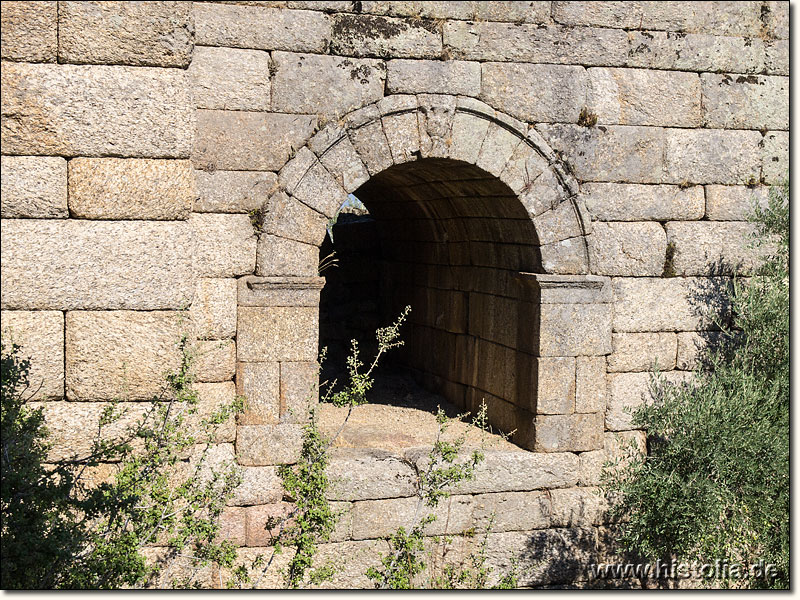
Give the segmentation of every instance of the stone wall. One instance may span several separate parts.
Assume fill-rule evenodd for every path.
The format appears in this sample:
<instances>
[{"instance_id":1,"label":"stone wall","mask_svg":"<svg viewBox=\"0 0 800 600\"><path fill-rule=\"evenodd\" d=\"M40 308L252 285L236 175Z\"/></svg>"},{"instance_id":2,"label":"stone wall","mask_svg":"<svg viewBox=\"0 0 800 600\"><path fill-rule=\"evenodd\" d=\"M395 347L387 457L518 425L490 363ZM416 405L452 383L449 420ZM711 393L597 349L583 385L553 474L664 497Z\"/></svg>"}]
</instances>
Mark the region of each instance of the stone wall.
<instances>
[{"instance_id":1,"label":"stone wall","mask_svg":"<svg viewBox=\"0 0 800 600\"><path fill-rule=\"evenodd\" d=\"M788 174L789 10L787 2L4 2L2 12L2 327L33 356L32 377L57 442L52 461L85 449L87 425L97 422L104 403L121 394L134 404L150 397L164 370L178 359L175 342L183 331L198 343L198 387L204 411L243 392L250 406L218 449L244 466L245 480L225 518L228 535L248 548L264 546L260 521L281 508L276 466L297 458L305 403L314 382L319 336L319 252L328 218L355 191L378 221L387 266L381 307L388 315L411 303L410 362L424 372L426 385L467 409L486 398L494 425L515 431L519 452L490 455L479 479L450 499L451 520L460 529L482 525L494 507L499 512L488 550L491 564L503 566L516 556L524 567L523 586L586 582L586 565L603 554L607 535L595 489L602 460L617 451L618 435L643 442L623 408L641 403L655 363L673 381L685 380L695 363L698 344L713 337L708 301L731 274L749 275L756 257L746 248L748 207ZM413 457L363 451L335 455L331 468L346 482L335 496L347 515L323 556L357 556L333 584L364 586L363 566L375 559L380 537L408 510Z\"/></svg>"}]
</instances>

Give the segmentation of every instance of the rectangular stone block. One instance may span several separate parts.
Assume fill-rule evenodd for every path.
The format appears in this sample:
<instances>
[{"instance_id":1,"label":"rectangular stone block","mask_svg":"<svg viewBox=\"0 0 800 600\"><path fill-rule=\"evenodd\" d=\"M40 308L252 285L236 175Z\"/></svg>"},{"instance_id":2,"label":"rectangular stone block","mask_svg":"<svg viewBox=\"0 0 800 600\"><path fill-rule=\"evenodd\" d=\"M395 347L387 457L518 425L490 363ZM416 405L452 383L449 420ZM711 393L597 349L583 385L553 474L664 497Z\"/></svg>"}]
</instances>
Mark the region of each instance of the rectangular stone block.
<instances>
[{"instance_id":1,"label":"rectangular stone block","mask_svg":"<svg viewBox=\"0 0 800 600\"><path fill-rule=\"evenodd\" d=\"M703 127L729 129L789 129L789 78L759 75L733 76L726 74L706 73L701 75L703 100Z\"/></svg>"},{"instance_id":2,"label":"rectangular stone block","mask_svg":"<svg viewBox=\"0 0 800 600\"><path fill-rule=\"evenodd\" d=\"M257 112L205 110L197 110L197 134L192 156L194 167L211 172L218 170L250 171L276 171L282 167L296 149L301 147L312 134L316 123L316 118L312 116Z\"/></svg>"},{"instance_id":3,"label":"rectangular stone block","mask_svg":"<svg viewBox=\"0 0 800 600\"><path fill-rule=\"evenodd\" d=\"M58 11L57 2L53 1L30 2L26 1L7 1L4 5L0 20L2 33L0 47L0 55L3 60L31 62L56 62L58 39L58 26L57 19Z\"/></svg>"},{"instance_id":4,"label":"rectangular stone block","mask_svg":"<svg viewBox=\"0 0 800 600\"><path fill-rule=\"evenodd\" d=\"M93 66L8 63L2 69L2 137L3 153L11 154L78 156L103 156L108 155L153 158L183 158L189 156L195 128L194 113L185 74L181 69L146 68L119 66Z\"/></svg>"},{"instance_id":5,"label":"rectangular stone block","mask_svg":"<svg viewBox=\"0 0 800 600\"><path fill-rule=\"evenodd\" d=\"M74 158L69 163L69 209L72 217L91 219L118 220L132 219L141 220L186 220L191 212L196 193L194 172L188 160L121 159L114 158Z\"/></svg>"},{"instance_id":6,"label":"rectangular stone block","mask_svg":"<svg viewBox=\"0 0 800 600\"><path fill-rule=\"evenodd\" d=\"M18 354L20 358L30 360L30 370L28 375L29 389L26 393L35 392L30 398L34 400L64 399L64 317L61 311L4 311L2 313L2 336L5 345L18 344L21 348Z\"/></svg>"},{"instance_id":7,"label":"rectangular stone block","mask_svg":"<svg viewBox=\"0 0 800 600\"><path fill-rule=\"evenodd\" d=\"M639 28L642 14L640 3L615 2L552 1L552 17L555 22L572 26L594 26L615 28L634 29Z\"/></svg>"},{"instance_id":8,"label":"rectangular stone block","mask_svg":"<svg viewBox=\"0 0 800 600\"><path fill-rule=\"evenodd\" d=\"M86 309L125 309L148 310L183 307L189 304L194 290L194 277L192 269L193 240L188 224L181 222L120 222L65 220L37 220L3 219L2 224L2 279L15 285L2 285L2 307L9 309L63 310Z\"/></svg>"},{"instance_id":9,"label":"rectangular stone block","mask_svg":"<svg viewBox=\"0 0 800 600\"><path fill-rule=\"evenodd\" d=\"M305 52L324 52L330 39L330 24L329 17L321 12L301 10L287 10L283 8L212 3L194 4L194 16L196 27L196 41L197 45Z\"/></svg>"},{"instance_id":10,"label":"rectangular stone block","mask_svg":"<svg viewBox=\"0 0 800 600\"><path fill-rule=\"evenodd\" d=\"M188 416L185 425L188 431L197 431L196 436L198 440L203 440L208 438L202 435L204 428L201 424L202 420L210 420L222 409L227 406L231 406L236 397L235 385L232 381L220 382L194 383L198 395L197 412ZM212 439L217 443L223 442L230 443L234 442L236 437L236 417L232 414L225 422L217 425Z\"/></svg>"},{"instance_id":11,"label":"rectangular stone block","mask_svg":"<svg viewBox=\"0 0 800 600\"><path fill-rule=\"evenodd\" d=\"M197 280L193 302L189 313L195 335L198 339L211 340L221 340L236 337L237 283L234 278L204 279Z\"/></svg>"},{"instance_id":12,"label":"rectangular stone block","mask_svg":"<svg viewBox=\"0 0 800 600\"><path fill-rule=\"evenodd\" d=\"M59 157L42 157L2 156L2 188L0 206L1 218L64 218L68 217L67 202L67 161Z\"/></svg>"},{"instance_id":13,"label":"rectangular stone block","mask_svg":"<svg viewBox=\"0 0 800 600\"><path fill-rule=\"evenodd\" d=\"M531 529L542 529L550 526L551 505L549 492L509 492L482 494L474 496L474 511L473 516L476 529L480 531L489 530L494 532L515 531L527 531Z\"/></svg>"},{"instance_id":14,"label":"rectangular stone block","mask_svg":"<svg viewBox=\"0 0 800 600\"><path fill-rule=\"evenodd\" d=\"M692 186L685 188L674 185L649 185L606 183L586 183L581 186L581 194L587 210L591 215L593 220L604 221L639 221L698 220L703 217L705 205L703 186Z\"/></svg>"},{"instance_id":15,"label":"rectangular stone block","mask_svg":"<svg viewBox=\"0 0 800 600\"><path fill-rule=\"evenodd\" d=\"M537 415L535 422L535 440L534 451L539 452L562 452L566 451L575 452L595 450L602 447L603 425L603 412L598 413L559 415Z\"/></svg>"},{"instance_id":16,"label":"rectangular stone block","mask_svg":"<svg viewBox=\"0 0 800 600\"><path fill-rule=\"evenodd\" d=\"M191 2L67 2L59 2L58 19L58 40L59 62L65 63L96 64L120 64L140 66L186 67L191 60L194 41L194 27Z\"/></svg>"},{"instance_id":17,"label":"rectangular stone block","mask_svg":"<svg viewBox=\"0 0 800 600\"><path fill-rule=\"evenodd\" d=\"M318 381L319 365L315 362L281 362L280 367L280 422L299 423L304 423L308 420L309 410L317 404L319 395L319 385Z\"/></svg>"},{"instance_id":18,"label":"rectangular stone block","mask_svg":"<svg viewBox=\"0 0 800 600\"><path fill-rule=\"evenodd\" d=\"M328 491L328 500L351 501L409 497L415 495L416 474L412 466L395 455L385 451L340 448L332 450L327 473L331 485Z\"/></svg>"},{"instance_id":19,"label":"rectangular stone block","mask_svg":"<svg viewBox=\"0 0 800 600\"><path fill-rule=\"evenodd\" d=\"M686 127L699 127L702 123L700 78L694 73L690 73L637 69L604 68L588 68L588 109L597 115L599 124L611 124Z\"/></svg>"},{"instance_id":20,"label":"rectangular stone block","mask_svg":"<svg viewBox=\"0 0 800 600\"><path fill-rule=\"evenodd\" d=\"M760 5L756 2L698 2L687 5L659 2L642 2L640 27L659 30L704 33L723 36L757 37L762 28Z\"/></svg>"},{"instance_id":21,"label":"rectangular stone block","mask_svg":"<svg viewBox=\"0 0 800 600\"><path fill-rule=\"evenodd\" d=\"M588 237L590 261L593 273L611 276L657 276L663 272L667 241L667 237L662 226L654 222L611 222L613 223L598 222L593 225L592 232Z\"/></svg>"},{"instance_id":22,"label":"rectangular stone block","mask_svg":"<svg viewBox=\"0 0 800 600\"><path fill-rule=\"evenodd\" d=\"M246 399L246 411L238 417L238 424L245 425L274 424L279 423L280 413L280 365L276 362L238 362L236 379L237 393Z\"/></svg>"},{"instance_id":23,"label":"rectangular stone block","mask_svg":"<svg viewBox=\"0 0 800 600\"><path fill-rule=\"evenodd\" d=\"M753 239L756 228L754 223L729 221L730 222L671 222L666 224L667 239L675 248L673 267L676 274L686 276L735 274L751 274L760 262L765 253L764 249L748 248Z\"/></svg>"},{"instance_id":24,"label":"rectangular stone block","mask_svg":"<svg viewBox=\"0 0 800 600\"><path fill-rule=\"evenodd\" d=\"M270 172L225 171L209 172L197 170L195 172L198 197L193 206L193 212L226 213L249 213L262 207L277 187L277 174Z\"/></svg>"},{"instance_id":25,"label":"rectangular stone block","mask_svg":"<svg viewBox=\"0 0 800 600\"><path fill-rule=\"evenodd\" d=\"M234 340L198 341L194 348L194 369L197 382L219 382L233 379L236 367L236 349Z\"/></svg>"},{"instance_id":26,"label":"rectangular stone block","mask_svg":"<svg viewBox=\"0 0 800 600\"><path fill-rule=\"evenodd\" d=\"M606 356L598 357L577 357L576 362L576 384L575 413L590 413L601 412L605 409L606 401L607 375Z\"/></svg>"},{"instance_id":27,"label":"rectangular stone block","mask_svg":"<svg viewBox=\"0 0 800 600\"><path fill-rule=\"evenodd\" d=\"M273 51L272 57L275 73L272 78L272 110L278 112L341 116L352 110L379 100L383 95L386 70L384 63L373 59L352 59L312 54L297 54ZM331 94L331 90L336 90L336 94Z\"/></svg>"},{"instance_id":28,"label":"rectangular stone block","mask_svg":"<svg viewBox=\"0 0 800 600\"><path fill-rule=\"evenodd\" d=\"M257 238L248 215L238 214L211 214L193 213L190 217L189 222L195 241L194 269L197 275L203 277L232 277L251 273L255 270Z\"/></svg>"},{"instance_id":29,"label":"rectangular stone block","mask_svg":"<svg viewBox=\"0 0 800 600\"><path fill-rule=\"evenodd\" d=\"M526 301L536 304L603 304L612 302L611 283L611 278L593 275L568 275L523 273L516 274L515 281L519 286L518 290L522 292L522 298Z\"/></svg>"},{"instance_id":30,"label":"rectangular stone block","mask_svg":"<svg viewBox=\"0 0 800 600\"><path fill-rule=\"evenodd\" d=\"M610 431L622 431L634 429L633 414L638 407L644 403L652 401L651 386L653 373L618 373L609 375L609 385L608 404L605 416L605 428ZM679 385L690 380L691 374L679 371L663 372L661 375L667 384Z\"/></svg>"},{"instance_id":31,"label":"rectangular stone block","mask_svg":"<svg viewBox=\"0 0 800 600\"><path fill-rule=\"evenodd\" d=\"M758 131L669 129L665 130L666 140L664 177L662 183L747 184L758 183L760 176L760 161L758 160L761 137Z\"/></svg>"},{"instance_id":32,"label":"rectangular stone block","mask_svg":"<svg viewBox=\"0 0 800 600\"><path fill-rule=\"evenodd\" d=\"M270 55L265 51L210 47L197 47L194 51L191 64L188 69L188 74L193 86L194 97L197 108L210 109L257 111L261 110L268 111L270 106Z\"/></svg>"},{"instance_id":33,"label":"rectangular stone block","mask_svg":"<svg viewBox=\"0 0 800 600\"><path fill-rule=\"evenodd\" d=\"M257 256L257 274L264 276L280 276L309 277L318 275L319 251L317 246L266 234L262 234L259 238Z\"/></svg>"},{"instance_id":34,"label":"rectangular stone block","mask_svg":"<svg viewBox=\"0 0 800 600\"><path fill-rule=\"evenodd\" d=\"M713 221L746 221L753 213L757 205L763 208L767 207L769 195L769 188L765 186L754 188L742 186L728 186L710 185L705 187L706 199L706 217Z\"/></svg>"},{"instance_id":35,"label":"rectangular stone block","mask_svg":"<svg viewBox=\"0 0 800 600\"><path fill-rule=\"evenodd\" d=\"M426 61L404 60L388 61L387 82L387 93L431 93L476 96L480 93L481 85L481 65L476 62L454 61Z\"/></svg>"},{"instance_id":36,"label":"rectangular stone block","mask_svg":"<svg viewBox=\"0 0 800 600\"><path fill-rule=\"evenodd\" d=\"M246 509L239 507L227 507L222 512L220 516L220 538L229 541L237 546L246 546Z\"/></svg>"},{"instance_id":37,"label":"rectangular stone block","mask_svg":"<svg viewBox=\"0 0 800 600\"><path fill-rule=\"evenodd\" d=\"M400 527L408 528L413 524L418 500L414 497L377 500L369 500L353 503L352 512L353 531L352 536L354 540L369 539L390 536ZM435 535L456 534L469 529L472 525L473 500L471 496L456 496L444 499L437 507L426 511L437 518L423 529L426 535Z\"/></svg>"},{"instance_id":38,"label":"rectangular stone block","mask_svg":"<svg viewBox=\"0 0 800 600\"><path fill-rule=\"evenodd\" d=\"M603 493L600 488L569 488L552 490L551 494L552 510L551 521L553 527L582 527L602 524L606 522L608 506Z\"/></svg>"},{"instance_id":39,"label":"rectangular stone block","mask_svg":"<svg viewBox=\"0 0 800 600\"><path fill-rule=\"evenodd\" d=\"M312 361L317 359L318 331L318 309L314 307L240 307L238 311L238 335L237 344L238 360L255 362L276 361Z\"/></svg>"},{"instance_id":40,"label":"rectangular stone block","mask_svg":"<svg viewBox=\"0 0 800 600\"><path fill-rule=\"evenodd\" d=\"M677 363L676 367L678 370L691 371L701 366L701 362L707 352L716 349L722 344L730 341L722 332L714 331L708 331L706 332L682 332L677 334Z\"/></svg>"},{"instance_id":41,"label":"rectangular stone block","mask_svg":"<svg viewBox=\"0 0 800 600\"><path fill-rule=\"evenodd\" d=\"M536 414L569 414L575 411L575 359L571 357L544 357L536 360L536 373L535 404L533 408Z\"/></svg>"},{"instance_id":42,"label":"rectangular stone block","mask_svg":"<svg viewBox=\"0 0 800 600\"><path fill-rule=\"evenodd\" d=\"M781 131L767 133L763 140L761 155L762 155L761 172L762 182L768 184L778 184L788 179L789 173L789 133Z\"/></svg>"},{"instance_id":43,"label":"rectangular stone block","mask_svg":"<svg viewBox=\"0 0 800 600\"><path fill-rule=\"evenodd\" d=\"M236 506L247 506L273 503L282 499L284 492L282 481L278 475L276 467L272 466L264 467L242 467L242 482L235 490L230 504Z\"/></svg>"},{"instance_id":44,"label":"rectangular stone block","mask_svg":"<svg viewBox=\"0 0 800 600\"><path fill-rule=\"evenodd\" d=\"M236 453L238 463L244 466L263 466L295 463L299 458L302 445L303 430L301 426L289 424L281 424L279 425L241 425L237 426Z\"/></svg>"},{"instance_id":45,"label":"rectangular stone block","mask_svg":"<svg viewBox=\"0 0 800 600\"><path fill-rule=\"evenodd\" d=\"M317 246L321 244L327 234L328 218L296 199L290 197L281 191L273 195L264 206L264 219L263 232Z\"/></svg>"},{"instance_id":46,"label":"rectangular stone block","mask_svg":"<svg viewBox=\"0 0 800 600\"><path fill-rule=\"evenodd\" d=\"M246 521L246 531L247 547L266 547L274 545L278 540L278 536L284 528L290 525L294 521L289 518L292 512L293 504L286 502L277 502L272 504L256 506L251 506L246 509L247 514Z\"/></svg>"},{"instance_id":47,"label":"rectangular stone block","mask_svg":"<svg viewBox=\"0 0 800 600\"><path fill-rule=\"evenodd\" d=\"M543 304L541 308L539 329L539 350L541 356L593 356L607 354L611 352L611 305L605 304L588 305L584 304Z\"/></svg>"},{"instance_id":48,"label":"rectangular stone block","mask_svg":"<svg viewBox=\"0 0 800 600\"><path fill-rule=\"evenodd\" d=\"M790 53L788 40L774 40L764 44L765 55L764 62L765 66L764 69L767 74L788 76L790 72L789 63L789 57Z\"/></svg>"},{"instance_id":49,"label":"rectangular stone block","mask_svg":"<svg viewBox=\"0 0 800 600\"><path fill-rule=\"evenodd\" d=\"M160 393L165 385L165 372L179 368L181 355L178 344L186 328L183 315L176 311L71 311L66 314L65 359L67 400L79 401L112 400L148 400Z\"/></svg>"},{"instance_id":50,"label":"rectangular stone block","mask_svg":"<svg viewBox=\"0 0 800 600\"><path fill-rule=\"evenodd\" d=\"M675 333L614 333L612 337L612 352L608 357L608 372L636 372L657 370L671 370L675 368L677 338Z\"/></svg>"},{"instance_id":51,"label":"rectangular stone block","mask_svg":"<svg viewBox=\"0 0 800 600\"><path fill-rule=\"evenodd\" d=\"M434 24L421 20L410 20L358 14L337 14L333 16L332 35L330 50L332 54L348 56L392 58L404 57L413 58L439 58L442 53L442 44L441 35Z\"/></svg>"}]
</instances>

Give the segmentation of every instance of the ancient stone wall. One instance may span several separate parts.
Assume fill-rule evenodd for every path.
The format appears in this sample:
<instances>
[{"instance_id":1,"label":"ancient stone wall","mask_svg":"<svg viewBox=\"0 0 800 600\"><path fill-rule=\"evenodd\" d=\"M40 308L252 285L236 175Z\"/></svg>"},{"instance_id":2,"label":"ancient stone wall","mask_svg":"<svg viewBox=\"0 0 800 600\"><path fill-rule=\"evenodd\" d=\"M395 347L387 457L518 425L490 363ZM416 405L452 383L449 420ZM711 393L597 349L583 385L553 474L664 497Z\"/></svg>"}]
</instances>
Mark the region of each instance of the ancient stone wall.
<instances>
[{"instance_id":1,"label":"ancient stone wall","mask_svg":"<svg viewBox=\"0 0 800 600\"><path fill-rule=\"evenodd\" d=\"M494 509L498 513L488 545L489 563L501 567L518 558L524 586L587 582L587 565L602 558L607 535L597 488L602 461L618 452L620 438L644 443L624 409L642 402L654 364L672 381L686 380L710 328L709 301L730 274L748 275L756 258L746 246L748 208L788 174L789 2L4 2L2 9L2 325L33 357L32 377L57 443L52 461L86 449L105 402L122 395L135 407L156 391L163 372L179 360L175 342L184 331L198 342L198 388L204 412L242 392L250 408L224 435L217 454L242 464L246 478L225 518L227 535L250 549L266 545L263 523L283 499L275 466L296 460L308 393L315 379L319 332L319 252L328 220L352 192L365 202L378 223L383 255L381 310L388 315L411 303L408 361L428 387L468 410L486 399L492 424L515 435L516 451L490 451L478 477L449 500L451 531L483 526ZM333 585L369 586L362 573L384 547L378 542L409 513L416 454L352 449L333 455L331 470L340 480L333 496L345 517L321 556L351 556Z\"/></svg>"}]
</instances>

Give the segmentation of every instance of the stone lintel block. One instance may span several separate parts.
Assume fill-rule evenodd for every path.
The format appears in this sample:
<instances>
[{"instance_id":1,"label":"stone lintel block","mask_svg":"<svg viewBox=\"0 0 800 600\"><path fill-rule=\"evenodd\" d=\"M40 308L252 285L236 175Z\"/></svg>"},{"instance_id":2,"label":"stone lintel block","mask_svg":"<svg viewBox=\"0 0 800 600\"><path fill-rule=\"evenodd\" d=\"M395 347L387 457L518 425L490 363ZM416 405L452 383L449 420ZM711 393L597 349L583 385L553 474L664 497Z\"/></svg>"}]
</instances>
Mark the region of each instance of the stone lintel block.
<instances>
[{"instance_id":1,"label":"stone lintel block","mask_svg":"<svg viewBox=\"0 0 800 600\"><path fill-rule=\"evenodd\" d=\"M54 1L31 2L27 1L9 1L4 4L1 18L2 28L2 40L0 54L3 60L31 62L56 62L58 42L58 3Z\"/></svg>"},{"instance_id":2,"label":"stone lintel block","mask_svg":"<svg viewBox=\"0 0 800 600\"><path fill-rule=\"evenodd\" d=\"M605 356L597 357L576 357L576 374L575 413L591 413L604 411L606 404L607 383L606 378L607 369Z\"/></svg>"},{"instance_id":3,"label":"stone lintel block","mask_svg":"<svg viewBox=\"0 0 800 600\"><path fill-rule=\"evenodd\" d=\"M285 424L276 425L241 425L237 426L236 447L236 454L239 464L246 466L264 466L296 463L299 457L302 445L303 429L301 425Z\"/></svg>"},{"instance_id":4,"label":"stone lintel block","mask_svg":"<svg viewBox=\"0 0 800 600\"><path fill-rule=\"evenodd\" d=\"M325 284L325 279L321 277L270 277L246 276L238 279L238 306L287 306L318 307L321 289Z\"/></svg>"},{"instance_id":5,"label":"stone lintel block","mask_svg":"<svg viewBox=\"0 0 800 600\"><path fill-rule=\"evenodd\" d=\"M575 387L576 359L572 357L541 357L536 360L536 393L535 414L569 414L575 411Z\"/></svg>"},{"instance_id":6,"label":"stone lintel block","mask_svg":"<svg viewBox=\"0 0 800 600\"><path fill-rule=\"evenodd\" d=\"M313 361L317 359L318 345L318 307L263 307L241 306L238 311L237 346L238 360L248 362L293 361Z\"/></svg>"},{"instance_id":7,"label":"stone lintel block","mask_svg":"<svg viewBox=\"0 0 800 600\"><path fill-rule=\"evenodd\" d=\"M319 250L317 246L264 233L260 235L257 250L256 273L260 276L291 278L312 278L318 274L319 262Z\"/></svg>"},{"instance_id":8,"label":"stone lintel block","mask_svg":"<svg viewBox=\"0 0 800 600\"><path fill-rule=\"evenodd\" d=\"M576 452L596 450L603 447L603 412L594 413L563 415L537 415L535 422L535 441L534 450L538 452L562 452L567 451Z\"/></svg>"},{"instance_id":9,"label":"stone lintel block","mask_svg":"<svg viewBox=\"0 0 800 600\"><path fill-rule=\"evenodd\" d=\"M237 393L246 399L246 408L244 413L238 415L238 424L245 425L278 424L280 412L279 388L280 384L280 367L278 362L238 362L236 369L236 379Z\"/></svg>"},{"instance_id":10,"label":"stone lintel block","mask_svg":"<svg viewBox=\"0 0 800 600\"><path fill-rule=\"evenodd\" d=\"M60 157L16 156L2 156L2 199L0 203L0 215L4 218L68 218L67 199L67 161Z\"/></svg>"},{"instance_id":11,"label":"stone lintel block","mask_svg":"<svg viewBox=\"0 0 800 600\"><path fill-rule=\"evenodd\" d=\"M280 362L280 421L288 423L304 423L308 420L309 410L318 403L319 391L319 366L317 362L304 361L306 362Z\"/></svg>"},{"instance_id":12,"label":"stone lintel block","mask_svg":"<svg viewBox=\"0 0 800 600\"><path fill-rule=\"evenodd\" d=\"M192 213L189 220L195 240L194 269L199 277L232 277L252 273L256 265L256 254L257 238L248 214L236 214Z\"/></svg>"},{"instance_id":13,"label":"stone lintel block","mask_svg":"<svg viewBox=\"0 0 800 600\"><path fill-rule=\"evenodd\" d=\"M209 340L222 340L232 338L236 335L237 286L235 278L223 278L219 279L198 279L193 302L189 312L195 335L198 339Z\"/></svg>"},{"instance_id":14,"label":"stone lintel block","mask_svg":"<svg viewBox=\"0 0 800 600\"><path fill-rule=\"evenodd\" d=\"M29 390L36 392L32 397L33 400L48 400L64 398L64 314L59 311L4 311L2 313L2 334L4 343L9 344L13 343L21 346L18 357L30 360L29 383Z\"/></svg>"},{"instance_id":15,"label":"stone lintel block","mask_svg":"<svg viewBox=\"0 0 800 600\"><path fill-rule=\"evenodd\" d=\"M611 279L607 277L594 275L562 275L527 273L518 273L517 280L523 288L530 291L531 301L543 304L603 304L612 302Z\"/></svg>"},{"instance_id":16,"label":"stone lintel block","mask_svg":"<svg viewBox=\"0 0 800 600\"><path fill-rule=\"evenodd\" d=\"M236 349L234 339L197 341L194 348L194 369L197 382L219 382L232 380L234 376L236 367Z\"/></svg>"}]
</instances>

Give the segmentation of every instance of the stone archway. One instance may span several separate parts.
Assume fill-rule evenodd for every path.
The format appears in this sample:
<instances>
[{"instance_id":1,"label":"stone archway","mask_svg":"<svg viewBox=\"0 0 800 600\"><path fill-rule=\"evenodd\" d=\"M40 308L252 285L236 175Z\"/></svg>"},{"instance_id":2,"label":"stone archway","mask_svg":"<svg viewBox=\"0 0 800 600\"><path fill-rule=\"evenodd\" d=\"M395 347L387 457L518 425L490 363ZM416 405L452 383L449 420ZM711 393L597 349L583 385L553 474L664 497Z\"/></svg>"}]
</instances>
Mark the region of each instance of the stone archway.
<instances>
[{"instance_id":1,"label":"stone archway","mask_svg":"<svg viewBox=\"0 0 800 600\"><path fill-rule=\"evenodd\" d=\"M429 361L431 386L457 405L473 410L485 397L491 423L504 431L516 431L513 440L523 447L542 452L595 450L602 447L603 429L605 356L610 350L610 291L607 279L591 275L587 245L590 224L578 195L577 182L534 130L470 97L397 95L387 97L324 127L279 171L279 190L269 200L259 247L256 276L240 279L237 381L250 398L263 378L280 378L281 411L265 420L256 414L244 423L274 425L269 443L277 443L301 411L293 411L302 390L311 388L316 355L319 291L324 281L317 276L318 248L325 236L327 221L355 190L384 221L417 223L409 236L398 238L408 250L412 241L431 255L459 253L459 244L468 248L459 258L444 260L446 267L471 267L453 286L426 286L438 300L426 301L413 338L420 347L444 349L444 360ZM435 324L442 306L458 310L458 298L465 298L470 312L452 328ZM432 276L436 277L437 260L423 260ZM396 282L408 281L399 273Z\"/></svg>"}]
</instances>

